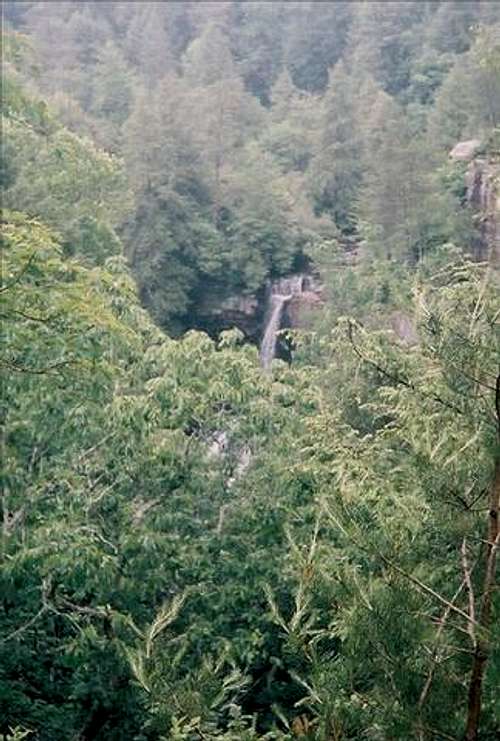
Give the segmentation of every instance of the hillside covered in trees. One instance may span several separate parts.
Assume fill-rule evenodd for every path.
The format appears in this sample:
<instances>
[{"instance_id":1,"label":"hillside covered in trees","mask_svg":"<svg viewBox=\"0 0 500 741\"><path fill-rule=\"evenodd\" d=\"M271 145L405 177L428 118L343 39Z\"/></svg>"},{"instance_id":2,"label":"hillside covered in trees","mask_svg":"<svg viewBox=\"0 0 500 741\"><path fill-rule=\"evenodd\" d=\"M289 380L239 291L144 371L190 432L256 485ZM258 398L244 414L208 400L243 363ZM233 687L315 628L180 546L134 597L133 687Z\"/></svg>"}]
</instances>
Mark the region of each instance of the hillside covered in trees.
<instances>
[{"instance_id":1,"label":"hillside covered in trees","mask_svg":"<svg viewBox=\"0 0 500 741\"><path fill-rule=\"evenodd\" d=\"M497 561L500 540L500 3L486 0L314 1L24 2L5 0L3 10L2 139L0 173L2 193L2 542L0 584L0 740L5 741L495 741L500 735L500 597Z\"/></svg>"}]
</instances>

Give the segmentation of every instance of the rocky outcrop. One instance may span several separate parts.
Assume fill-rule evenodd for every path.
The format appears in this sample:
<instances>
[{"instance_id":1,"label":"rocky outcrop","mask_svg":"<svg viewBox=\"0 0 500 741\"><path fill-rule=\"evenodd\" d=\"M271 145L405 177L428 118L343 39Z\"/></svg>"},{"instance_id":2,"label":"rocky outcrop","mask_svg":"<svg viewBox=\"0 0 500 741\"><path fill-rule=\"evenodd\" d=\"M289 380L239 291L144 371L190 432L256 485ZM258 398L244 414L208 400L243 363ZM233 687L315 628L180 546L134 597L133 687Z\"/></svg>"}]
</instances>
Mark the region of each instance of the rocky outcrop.
<instances>
[{"instance_id":1,"label":"rocky outcrop","mask_svg":"<svg viewBox=\"0 0 500 741\"><path fill-rule=\"evenodd\" d=\"M283 277L271 283L268 288L266 320L260 347L260 357L263 368L269 369L274 358L278 357L286 360L290 359L292 345L287 338L279 335L281 329L307 328L311 314L311 309L317 307L322 304L321 286L310 273L298 273Z\"/></svg>"},{"instance_id":2,"label":"rocky outcrop","mask_svg":"<svg viewBox=\"0 0 500 741\"><path fill-rule=\"evenodd\" d=\"M418 343L418 335L416 326L414 320L407 314L401 311L394 311L389 318L390 327L400 342L406 345L411 346Z\"/></svg>"},{"instance_id":3,"label":"rocky outcrop","mask_svg":"<svg viewBox=\"0 0 500 741\"><path fill-rule=\"evenodd\" d=\"M469 141L458 142L450 153L450 158L455 161L470 161L477 153L480 150L482 142L478 139L467 140Z\"/></svg>"},{"instance_id":4,"label":"rocky outcrop","mask_svg":"<svg viewBox=\"0 0 500 741\"><path fill-rule=\"evenodd\" d=\"M306 328L312 311L323 303L321 285L316 277L307 273L299 273L290 276L286 276L269 283L265 289L256 294L231 296L224 299L214 294L196 309L196 328L205 331L215 338L222 331L235 327L243 332L247 340L260 345L268 323L272 296L284 296L283 309L279 316L278 329L289 328Z\"/></svg>"},{"instance_id":5,"label":"rocky outcrop","mask_svg":"<svg viewBox=\"0 0 500 741\"><path fill-rule=\"evenodd\" d=\"M310 275L303 276L302 290L298 293L294 294L288 303L284 313L284 326L291 328L307 328L309 324L312 313L324 304L323 289L318 279Z\"/></svg>"},{"instance_id":6,"label":"rocky outcrop","mask_svg":"<svg viewBox=\"0 0 500 741\"><path fill-rule=\"evenodd\" d=\"M450 157L453 161L469 163L465 174L466 201L473 211L476 225L476 234L472 246L474 257L479 260L488 260L493 264L500 265L500 164L498 153L483 153L483 143L477 139L471 139L457 144L450 153Z\"/></svg>"},{"instance_id":7,"label":"rocky outcrop","mask_svg":"<svg viewBox=\"0 0 500 741\"><path fill-rule=\"evenodd\" d=\"M485 158L476 158L470 163L466 175L467 201L475 213L475 220L477 228L477 233L474 242L474 252L476 257L481 260L489 259L492 264L500 265L500 162L495 162Z\"/></svg>"},{"instance_id":8,"label":"rocky outcrop","mask_svg":"<svg viewBox=\"0 0 500 741\"><path fill-rule=\"evenodd\" d=\"M221 300L217 295L213 295L210 299L206 299L197 309L196 328L203 330L215 338L222 331L236 327L242 331L249 342L259 343L265 312L264 295L252 295L238 295L227 297Z\"/></svg>"}]
</instances>

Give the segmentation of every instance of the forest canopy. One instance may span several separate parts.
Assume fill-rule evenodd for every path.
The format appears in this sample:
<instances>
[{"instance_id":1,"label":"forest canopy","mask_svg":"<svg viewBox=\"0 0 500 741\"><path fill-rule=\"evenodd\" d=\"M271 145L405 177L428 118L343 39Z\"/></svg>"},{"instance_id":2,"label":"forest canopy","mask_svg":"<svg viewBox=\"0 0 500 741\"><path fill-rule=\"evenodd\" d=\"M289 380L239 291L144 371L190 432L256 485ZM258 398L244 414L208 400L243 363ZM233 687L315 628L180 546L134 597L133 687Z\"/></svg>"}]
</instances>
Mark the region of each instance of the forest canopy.
<instances>
[{"instance_id":1,"label":"forest canopy","mask_svg":"<svg viewBox=\"0 0 500 741\"><path fill-rule=\"evenodd\" d=\"M500 542L500 3L485 0L311 1L28 2L3 2L1 187L3 196L1 313L2 539L0 582L0 740L5 741L349 741L494 741L500 733L500 600L497 559Z\"/></svg>"}]
</instances>

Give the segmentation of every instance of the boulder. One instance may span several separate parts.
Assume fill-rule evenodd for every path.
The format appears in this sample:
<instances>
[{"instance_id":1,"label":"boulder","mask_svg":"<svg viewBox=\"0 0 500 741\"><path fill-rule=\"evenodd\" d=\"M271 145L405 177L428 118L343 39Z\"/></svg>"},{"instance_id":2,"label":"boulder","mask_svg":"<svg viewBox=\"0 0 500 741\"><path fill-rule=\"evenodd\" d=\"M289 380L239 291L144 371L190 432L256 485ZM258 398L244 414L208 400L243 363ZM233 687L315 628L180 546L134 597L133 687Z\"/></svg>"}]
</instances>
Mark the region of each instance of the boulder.
<instances>
[{"instance_id":1,"label":"boulder","mask_svg":"<svg viewBox=\"0 0 500 741\"><path fill-rule=\"evenodd\" d=\"M224 298L215 293L208 297L197 307L195 327L207 332L214 338L218 336L220 332L231 329L235 327L241 330L249 341L257 343L259 341L265 308L260 295L235 295Z\"/></svg>"},{"instance_id":2,"label":"boulder","mask_svg":"<svg viewBox=\"0 0 500 741\"><path fill-rule=\"evenodd\" d=\"M481 147L482 143L479 139L475 139L470 140L457 143L450 153L450 158L455 161L469 161L473 159Z\"/></svg>"},{"instance_id":3,"label":"boulder","mask_svg":"<svg viewBox=\"0 0 500 741\"><path fill-rule=\"evenodd\" d=\"M390 324L391 328L397 336L400 341L405 344L411 346L418 343L418 336L415 324L412 318L403 312L399 311L395 311L390 318Z\"/></svg>"}]
</instances>

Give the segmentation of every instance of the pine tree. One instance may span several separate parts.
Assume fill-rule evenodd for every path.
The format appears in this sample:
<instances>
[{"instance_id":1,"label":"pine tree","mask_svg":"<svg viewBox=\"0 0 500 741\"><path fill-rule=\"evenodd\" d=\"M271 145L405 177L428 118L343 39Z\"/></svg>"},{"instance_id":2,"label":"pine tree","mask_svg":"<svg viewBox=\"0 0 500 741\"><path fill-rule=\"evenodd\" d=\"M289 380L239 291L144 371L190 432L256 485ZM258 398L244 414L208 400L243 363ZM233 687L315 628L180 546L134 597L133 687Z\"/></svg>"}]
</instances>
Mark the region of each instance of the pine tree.
<instances>
[{"instance_id":1,"label":"pine tree","mask_svg":"<svg viewBox=\"0 0 500 741\"><path fill-rule=\"evenodd\" d=\"M315 152L310 174L311 189L314 194L318 211L329 213L338 227L345 232L351 232L354 226L354 205L361 178L360 141L355 113L354 102L353 80L348 74L343 63L339 63L333 70L327 90L323 99L323 117L321 131Z\"/></svg>"},{"instance_id":2,"label":"pine tree","mask_svg":"<svg viewBox=\"0 0 500 741\"><path fill-rule=\"evenodd\" d=\"M410 80L412 62L421 44L426 26L424 22L429 12L428 3L406 0L397 4L384 2L366 1L355 4L353 21L350 28L348 62L351 73L361 78L372 76L383 89L392 95L399 95L404 92Z\"/></svg>"},{"instance_id":3,"label":"pine tree","mask_svg":"<svg viewBox=\"0 0 500 741\"><path fill-rule=\"evenodd\" d=\"M445 147L450 148L462 138L480 138L497 125L500 119L499 51L500 47L495 30L486 27L479 30L474 44L469 52L458 57L437 96L435 108L430 112L430 124L435 140Z\"/></svg>"},{"instance_id":4,"label":"pine tree","mask_svg":"<svg viewBox=\"0 0 500 741\"><path fill-rule=\"evenodd\" d=\"M353 3L341 1L332 3L300 2L292 4L293 10L289 15L285 38L284 61L293 79L295 85L301 89L316 93L324 92L328 84L330 69L334 67L341 58L345 49L353 14Z\"/></svg>"},{"instance_id":5,"label":"pine tree","mask_svg":"<svg viewBox=\"0 0 500 741\"><path fill-rule=\"evenodd\" d=\"M295 86L288 70L284 69L279 76L272 88L270 98L273 121L280 123L289 118L292 111L296 106L299 95L299 91Z\"/></svg>"},{"instance_id":6,"label":"pine tree","mask_svg":"<svg viewBox=\"0 0 500 741\"><path fill-rule=\"evenodd\" d=\"M203 153L203 157L208 166L208 174L213 200L214 221L217 222L221 199L221 178L223 169L235 148L256 131L260 120L260 105L244 89L243 83L237 74L230 50L228 40L217 26L209 25L201 37L188 48L184 59L185 77L195 86L188 100L184 112L186 128Z\"/></svg>"},{"instance_id":7,"label":"pine tree","mask_svg":"<svg viewBox=\"0 0 500 741\"><path fill-rule=\"evenodd\" d=\"M100 135L96 138L105 145L107 149L116 151L120 149L121 139L121 128L129 116L132 99L133 78L124 56L120 50L112 42L108 42L99 54L98 60L95 68L95 76L93 88L93 99L91 109L91 114L100 120Z\"/></svg>"},{"instance_id":8,"label":"pine tree","mask_svg":"<svg viewBox=\"0 0 500 741\"><path fill-rule=\"evenodd\" d=\"M167 9L162 3L152 2L145 2L137 6L128 26L125 46L129 57L136 65L147 86L151 88L164 76L175 69L174 61L166 26L167 20L166 13Z\"/></svg>"}]
</instances>

